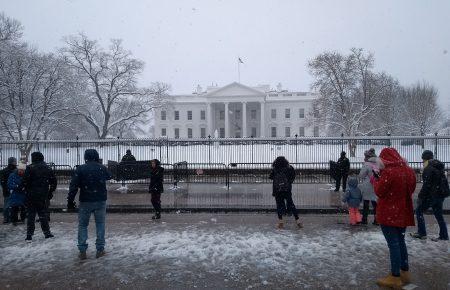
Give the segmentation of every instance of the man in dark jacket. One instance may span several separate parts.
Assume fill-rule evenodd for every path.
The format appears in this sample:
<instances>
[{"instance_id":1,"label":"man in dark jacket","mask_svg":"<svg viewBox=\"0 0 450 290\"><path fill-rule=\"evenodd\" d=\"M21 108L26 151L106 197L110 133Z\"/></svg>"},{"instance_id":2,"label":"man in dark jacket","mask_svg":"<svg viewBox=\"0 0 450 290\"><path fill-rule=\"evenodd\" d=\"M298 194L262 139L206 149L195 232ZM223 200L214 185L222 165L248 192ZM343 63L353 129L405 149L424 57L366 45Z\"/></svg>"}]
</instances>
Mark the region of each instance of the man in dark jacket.
<instances>
[{"instance_id":1,"label":"man in dark jacket","mask_svg":"<svg viewBox=\"0 0 450 290\"><path fill-rule=\"evenodd\" d=\"M75 209L75 196L80 188L78 219L79 217L78 238L78 248L80 252L79 257L82 261L87 258L86 252L88 247L87 241L88 237L88 226L91 214L93 213L95 218L97 238L96 241L96 259L105 255L104 246L105 248L105 226L106 206L107 194L106 181L112 178L111 174L104 165L99 163L99 153L94 149L87 149L84 154L85 164L77 167L72 177L69 189L68 200L68 209Z\"/></svg>"},{"instance_id":2,"label":"man in dark jacket","mask_svg":"<svg viewBox=\"0 0 450 290\"><path fill-rule=\"evenodd\" d=\"M39 218L42 230L46 238L52 238L53 236L50 231L47 213L48 200L52 200L53 194L57 187L57 181L53 171L44 161L44 156L39 152L32 152L31 157L32 163L26 168L22 182L22 186L26 193L27 217L27 241L31 241L35 230L35 219L37 214Z\"/></svg>"},{"instance_id":3,"label":"man in dark jacket","mask_svg":"<svg viewBox=\"0 0 450 290\"><path fill-rule=\"evenodd\" d=\"M410 234L412 237L420 239L426 239L426 228L423 213L431 207L440 229L438 238L431 239L435 241L440 240L449 240L447 226L443 216L443 205L444 199L449 195L448 186L448 182L444 170L444 164L438 160L434 158L433 151L425 150L422 155L422 157L424 164L424 168L422 177L423 179L423 184L421 190L418 195L416 214L418 228L418 232Z\"/></svg>"},{"instance_id":4,"label":"man in dark jacket","mask_svg":"<svg viewBox=\"0 0 450 290\"><path fill-rule=\"evenodd\" d=\"M161 195L164 191L163 184L164 172L164 168L160 166L162 165L158 159L153 159L155 160L151 160L151 166L150 179L149 192L151 195L151 201L155 211L155 215L151 219L161 219Z\"/></svg>"},{"instance_id":5,"label":"man in dark jacket","mask_svg":"<svg viewBox=\"0 0 450 290\"><path fill-rule=\"evenodd\" d=\"M14 172L17 167L17 159L13 157L9 157L11 158L8 158L8 166L4 168L4 169L0 171L1 184L3 195L4 200L3 213L3 222L4 224L8 224L11 220L10 216L10 212L9 201L10 193L7 186L8 179L11 173Z\"/></svg>"},{"instance_id":6,"label":"man in dark jacket","mask_svg":"<svg viewBox=\"0 0 450 290\"><path fill-rule=\"evenodd\" d=\"M124 162L131 162L136 161L136 159L132 154L130 149L128 149L127 151L126 149L126 154L122 157L121 161Z\"/></svg>"},{"instance_id":7,"label":"man in dark jacket","mask_svg":"<svg viewBox=\"0 0 450 290\"><path fill-rule=\"evenodd\" d=\"M342 154L341 155L337 162L336 179L336 187L335 192L339 191L341 184L341 178L342 180L342 184L343 192L346 192L347 180L350 169L350 162L348 158L346 156L346 152L344 151L340 153Z\"/></svg>"}]
</instances>

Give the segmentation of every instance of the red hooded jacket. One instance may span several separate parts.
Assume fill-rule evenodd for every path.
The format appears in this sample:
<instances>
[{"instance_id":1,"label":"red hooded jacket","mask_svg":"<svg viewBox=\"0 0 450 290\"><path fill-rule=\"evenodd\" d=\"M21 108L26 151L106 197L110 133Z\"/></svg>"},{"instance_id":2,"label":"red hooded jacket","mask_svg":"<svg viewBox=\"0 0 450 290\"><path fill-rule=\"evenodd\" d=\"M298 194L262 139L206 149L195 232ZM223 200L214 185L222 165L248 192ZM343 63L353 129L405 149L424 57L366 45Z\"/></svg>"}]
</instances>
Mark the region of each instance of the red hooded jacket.
<instances>
[{"instance_id":1,"label":"red hooded jacket","mask_svg":"<svg viewBox=\"0 0 450 290\"><path fill-rule=\"evenodd\" d=\"M381 171L380 178L376 179L374 183L374 188L375 192L378 197L377 213L376 214L377 220L381 225L399 227L414 226L413 202L412 198L416 185L416 178L413 169L408 166L406 162L394 148L386 148L381 151L380 156L385 168Z\"/></svg>"}]
</instances>

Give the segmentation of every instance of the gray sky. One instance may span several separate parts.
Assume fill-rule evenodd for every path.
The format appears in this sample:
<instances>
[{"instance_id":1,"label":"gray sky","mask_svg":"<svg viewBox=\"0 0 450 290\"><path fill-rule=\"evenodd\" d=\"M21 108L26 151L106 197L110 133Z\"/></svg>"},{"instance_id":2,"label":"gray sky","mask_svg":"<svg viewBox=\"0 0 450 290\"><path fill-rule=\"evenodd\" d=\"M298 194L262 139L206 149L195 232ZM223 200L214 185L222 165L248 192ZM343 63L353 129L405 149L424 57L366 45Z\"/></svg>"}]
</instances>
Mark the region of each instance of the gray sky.
<instances>
[{"instance_id":1,"label":"gray sky","mask_svg":"<svg viewBox=\"0 0 450 290\"><path fill-rule=\"evenodd\" d=\"M155 1L71 0L8 1L0 0L0 10L22 22L25 27L24 39L46 52L62 45L62 36L82 32L105 43L111 38L122 38L126 47L146 63L142 84L154 81L162 81L171 84L173 93L191 93L197 84L204 86L214 83L221 85L237 80L237 56L241 57L245 64L241 65L241 82L248 85L269 84L273 87L280 81L286 89L308 91L311 79L306 66L308 60L325 50L337 50L345 53L352 47L361 47L375 54L377 70L388 72L406 85L425 79L439 89L441 103L448 107L450 103L450 27L448 20L450 1L396 0L365 1L361 0L311 0L307 1L293 0L218 1L212 0Z\"/></svg>"}]
</instances>

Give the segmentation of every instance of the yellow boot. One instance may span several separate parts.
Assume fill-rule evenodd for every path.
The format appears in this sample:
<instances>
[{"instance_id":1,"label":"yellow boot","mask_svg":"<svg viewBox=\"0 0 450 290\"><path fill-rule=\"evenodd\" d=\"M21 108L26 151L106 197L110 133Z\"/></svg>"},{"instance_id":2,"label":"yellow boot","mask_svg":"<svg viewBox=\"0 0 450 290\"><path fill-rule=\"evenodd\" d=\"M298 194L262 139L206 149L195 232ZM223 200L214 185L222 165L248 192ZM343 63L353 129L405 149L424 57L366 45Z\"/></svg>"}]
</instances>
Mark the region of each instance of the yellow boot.
<instances>
[{"instance_id":1,"label":"yellow boot","mask_svg":"<svg viewBox=\"0 0 450 290\"><path fill-rule=\"evenodd\" d=\"M394 289L402 289L403 283L400 277L396 277L389 274L387 277L383 278L377 280L377 284L382 287L388 287Z\"/></svg>"},{"instance_id":2,"label":"yellow boot","mask_svg":"<svg viewBox=\"0 0 450 290\"><path fill-rule=\"evenodd\" d=\"M404 284L408 284L411 283L411 276L409 271L401 271L400 273L400 277L402 281Z\"/></svg>"},{"instance_id":3,"label":"yellow boot","mask_svg":"<svg viewBox=\"0 0 450 290\"><path fill-rule=\"evenodd\" d=\"M279 220L277 226L278 229L283 229L284 227L284 221L283 220Z\"/></svg>"}]
</instances>

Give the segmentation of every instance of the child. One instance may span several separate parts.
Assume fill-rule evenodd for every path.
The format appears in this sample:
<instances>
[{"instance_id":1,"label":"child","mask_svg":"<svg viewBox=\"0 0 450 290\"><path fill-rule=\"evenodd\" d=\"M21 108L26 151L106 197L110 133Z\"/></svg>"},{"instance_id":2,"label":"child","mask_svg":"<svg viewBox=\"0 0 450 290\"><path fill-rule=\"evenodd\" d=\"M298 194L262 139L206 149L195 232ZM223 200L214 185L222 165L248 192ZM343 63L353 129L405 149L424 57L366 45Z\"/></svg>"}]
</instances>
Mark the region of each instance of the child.
<instances>
[{"instance_id":1,"label":"child","mask_svg":"<svg viewBox=\"0 0 450 290\"><path fill-rule=\"evenodd\" d=\"M25 193L21 187L22 180L26 167L25 163L19 163L18 168L10 174L7 185L10 193L10 197L11 217L13 225L16 225L19 220L17 219L20 211L20 222L24 222L25 216L26 215L25 208Z\"/></svg>"},{"instance_id":2,"label":"child","mask_svg":"<svg viewBox=\"0 0 450 290\"><path fill-rule=\"evenodd\" d=\"M362 219L362 217L359 211L359 208L362 201L362 194L359 188L358 187L358 180L357 178L353 176L349 178L348 183L348 187L342 200L343 202L347 203L349 209L350 223L351 225L355 225L361 223Z\"/></svg>"}]
</instances>

